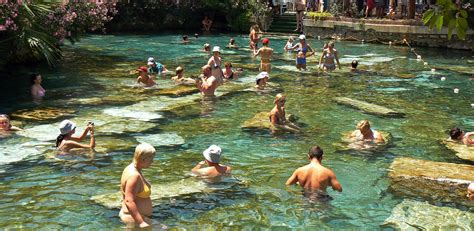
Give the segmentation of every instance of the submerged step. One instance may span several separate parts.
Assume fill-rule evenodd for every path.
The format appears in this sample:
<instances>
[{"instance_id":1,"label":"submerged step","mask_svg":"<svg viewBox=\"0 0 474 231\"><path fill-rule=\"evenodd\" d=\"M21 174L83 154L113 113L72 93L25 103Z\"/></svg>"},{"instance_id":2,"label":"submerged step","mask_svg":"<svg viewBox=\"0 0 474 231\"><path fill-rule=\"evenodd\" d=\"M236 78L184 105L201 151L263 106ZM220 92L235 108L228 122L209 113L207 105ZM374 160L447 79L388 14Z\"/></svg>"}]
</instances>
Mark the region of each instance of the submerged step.
<instances>
[{"instance_id":1,"label":"submerged step","mask_svg":"<svg viewBox=\"0 0 474 231\"><path fill-rule=\"evenodd\" d=\"M379 105L374 104L345 97L336 97L332 99L339 104L340 104L352 107L363 111L367 113L376 115L380 116L393 117L404 117L405 115L404 113L393 110Z\"/></svg>"},{"instance_id":2,"label":"submerged step","mask_svg":"<svg viewBox=\"0 0 474 231\"><path fill-rule=\"evenodd\" d=\"M430 198L437 201L450 202L454 202L462 204L466 204L473 203L468 201L466 194L467 187L469 183L474 182L474 166L470 165L439 162L402 157L403 158L396 158L392 163L389 169L390 189L396 193L405 196Z\"/></svg>"}]
</instances>

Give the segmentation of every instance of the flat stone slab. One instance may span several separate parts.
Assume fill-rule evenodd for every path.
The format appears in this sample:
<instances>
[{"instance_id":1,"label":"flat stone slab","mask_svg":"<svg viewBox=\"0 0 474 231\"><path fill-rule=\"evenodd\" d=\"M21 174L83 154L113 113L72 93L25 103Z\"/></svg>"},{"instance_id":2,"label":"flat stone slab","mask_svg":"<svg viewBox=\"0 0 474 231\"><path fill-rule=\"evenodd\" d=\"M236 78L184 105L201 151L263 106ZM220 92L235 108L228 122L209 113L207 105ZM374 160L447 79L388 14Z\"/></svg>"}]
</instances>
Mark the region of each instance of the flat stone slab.
<instances>
[{"instance_id":1,"label":"flat stone slab","mask_svg":"<svg viewBox=\"0 0 474 231\"><path fill-rule=\"evenodd\" d=\"M141 143L148 143L152 145L153 146L175 146L182 145L186 142L185 141L182 137L175 133L164 133L160 134L154 134L143 136L135 136L136 140Z\"/></svg>"},{"instance_id":2,"label":"flat stone slab","mask_svg":"<svg viewBox=\"0 0 474 231\"><path fill-rule=\"evenodd\" d=\"M448 140L443 141L443 142L447 148L455 152L455 155L461 159L474 162L474 146L468 146L462 143L455 142Z\"/></svg>"},{"instance_id":3,"label":"flat stone slab","mask_svg":"<svg viewBox=\"0 0 474 231\"><path fill-rule=\"evenodd\" d=\"M41 121L57 119L63 117L67 116L71 116L75 111L76 110L69 109L47 108L39 108L41 109L37 109L29 110L30 109L16 111L12 115L13 118L18 118L30 120L34 120Z\"/></svg>"},{"instance_id":4,"label":"flat stone slab","mask_svg":"<svg viewBox=\"0 0 474 231\"><path fill-rule=\"evenodd\" d=\"M421 197L430 198L434 200L439 201L462 203L468 203L466 195L466 190L469 183L474 182L474 165L469 165L429 161L403 157L401 158L396 158L392 163L389 169L389 176L391 183L390 189L399 194L415 197Z\"/></svg>"},{"instance_id":5,"label":"flat stone slab","mask_svg":"<svg viewBox=\"0 0 474 231\"><path fill-rule=\"evenodd\" d=\"M370 114L387 117L404 117L405 115L404 113L400 112L381 106L370 103L349 98L345 97L336 97L332 99L339 104L340 104L352 107L363 111Z\"/></svg>"},{"instance_id":6,"label":"flat stone slab","mask_svg":"<svg viewBox=\"0 0 474 231\"><path fill-rule=\"evenodd\" d=\"M400 230L411 230L415 231L420 230L472 230L474 227L474 213L469 212L449 207L441 207L432 205L426 202L421 202L410 200L404 200L393 209L391 215L386 219L382 225L391 227Z\"/></svg>"},{"instance_id":7,"label":"flat stone slab","mask_svg":"<svg viewBox=\"0 0 474 231\"><path fill-rule=\"evenodd\" d=\"M213 191L207 184L200 180L195 178L188 178L180 181L167 184L153 184L150 197L152 201L156 201L165 198L176 197L182 195L204 192L205 191ZM98 204L110 209L120 209L122 201L122 196L121 192L113 193L98 195L91 197L91 200Z\"/></svg>"},{"instance_id":8,"label":"flat stone slab","mask_svg":"<svg viewBox=\"0 0 474 231\"><path fill-rule=\"evenodd\" d=\"M192 94L199 93L199 89L198 89L194 86L183 85L179 85L177 86L172 88L164 89L159 90L158 94L160 95L173 96L181 96L188 95Z\"/></svg>"},{"instance_id":9,"label":"flat stone slab","mask_svg":"<svg viewBox=\"0 0 474 231\"><path fill-rule=\"evenodd\" d=\"M251 130L261 130L276 129L270 121L269 116L269 112L259 112L252 118L248 120L244 121L244 122L241 126L242 129ZM288 114L287 115L287 120L293 122L295 122L296 118L294 115Z\"/></svg>"}]
</instances>

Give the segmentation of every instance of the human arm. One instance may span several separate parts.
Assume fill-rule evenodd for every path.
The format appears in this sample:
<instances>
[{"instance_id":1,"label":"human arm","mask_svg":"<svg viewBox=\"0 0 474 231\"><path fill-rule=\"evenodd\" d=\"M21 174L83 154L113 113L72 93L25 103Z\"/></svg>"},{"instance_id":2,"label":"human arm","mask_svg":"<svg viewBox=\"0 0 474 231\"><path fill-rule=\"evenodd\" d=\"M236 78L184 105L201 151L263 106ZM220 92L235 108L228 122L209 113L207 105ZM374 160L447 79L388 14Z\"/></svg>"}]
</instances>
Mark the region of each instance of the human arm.
<instances>
[{"instance_id":1,"label":"human arm","mask_svg":"<svg viewBox=\"0 0 474 231\"><path fill-rule=\"evenodd\" d=\"M254 49L254 57L258 56L258 54L259 56L262 48L261 48L259 49L257 50L259 51L255 51Z\"/></svg>"},{"instance_id":2,"label":"human arm","mask_svg":"<svg viewBox=\"0 0 474 231\"><path fill-rule=\"evenodd\" d=\"M474 137L474 132L468 132L465 134L466 138L466 143L469 144L474 144L473 135Z\"/></svg>"},{"instance_id":3,"label":"human arm","mask_svg":"<svg viewBox=\"0 0 474 231\"><path fill-rule=\"evenodd\" d=\"M307 45L308 51L311 52L307 55L305 56L307 57L311 57L309 56L315 55L315 51L314 50L310 45Z\"/></svg>"},{"instance_id":4,"label":"human arm","mask_svg":"<svg viewBox=\"0 0 474 231\"><path fill-rule=\"evenodd\" d=\"M341 68L338 56L338 52L336 50L335 52L335 58L339 69L341 69Z\"/></svg>"},{"instance_id":5,"label":"human arm","mask_svg":"<svg viewBox=\"0 0 474 231\"><path fill-rule=\"evenodd\" d=\"M326 50L323 50L323 51L320 58L318 66L319 69L321 69L321 64L324 56L326 52Z\"/></svg>"},{"instance_id":6,"label":"human arm","mask_svg":"<svg viewBox=\"0 0 474 231\"><path fill-rule=\"evenodd\" d=\"M196 174L200 173L199 172L199 171L205 163L205 161L202 161L198 163L191 171Z\"/></svg>"},{"instance_id":7,"label":"human arm","mask_svg":"<svg viewBox=\"0 0 474 231\"><path fill-rule=\"evenodd\" d=\"M138 189L137 184L141 181L139 176L138 174L134 174L127 180L125 184L124 195L124 203L128 210L130 214L133 218L136 224L139 224L140 229L141 228L148 227L149 225L144 220L139 211L135 201L137 193L138 193Z\"/></svg>"},{"instance_id":8,"label":"human arm","mask_svg":"<svg viewBox=\"0 0 474 231\"><path fill-rule=\"evenodd\" d=\"M88 124L86 128L80 136L73 136L72 135L71 140L78 141L82 141L86 136L88 132L88 131L93 130L94 125L90 124Z\"/></svg>"},{"instance_id":9,"label":"human arm","mask_svg":"<svg viewBox=\"0 0 474 231\"><path fill-rule=\"evenodd\" d=\"M288 180L286 181L286 185L292 185L297 183L298 181L298 170L299 169L295 170Z\"/></svg>"},{"instance_id":10,"label":"human arm","mask_svg":"<svg viewBox=\"0 0 474 231\"><path fill-rule=\"evenodd\" d=\"M333 190L340 192L342 192L342 187L337 179L335 174L331 170L330 177L330 183Z\"/></svg>"},{"instance_id":11,"label":"human arm","mask_svg":"<svg viewBox=\"0 0 474 231\"><path fill-rule=\"evenodd\" d=\"M373 138L375 138L375 142L380 143L385 142L385 140L380 132L377 132L376 136Z\"/></svg>"}]
</instances>

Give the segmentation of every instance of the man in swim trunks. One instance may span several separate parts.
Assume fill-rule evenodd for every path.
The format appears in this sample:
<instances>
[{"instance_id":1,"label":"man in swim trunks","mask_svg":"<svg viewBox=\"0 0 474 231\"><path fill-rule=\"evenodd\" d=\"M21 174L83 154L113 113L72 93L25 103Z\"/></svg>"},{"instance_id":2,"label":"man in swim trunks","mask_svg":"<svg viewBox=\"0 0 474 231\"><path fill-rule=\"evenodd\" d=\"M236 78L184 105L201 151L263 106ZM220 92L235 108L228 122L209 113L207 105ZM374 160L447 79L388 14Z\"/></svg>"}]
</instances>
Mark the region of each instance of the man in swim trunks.
<instances>
[{"instance_id":1,"label":"man in swim trunks","mask_svg":"<svg viewBox=\"0 0 474 231\"><path fill-rule=\"evenodd\" d=\"M221 154L222 152L220 147L216 145L211 145L210 147L206 149L203 153L205 160L198 163L191 171L199 176L211 178L223 175L229 175L231 172L231 167L219 164L221 158ZM208 167L202 168L204 167L202 166L206 164L206 162L209 167Z\"/></svg>"},{"instance_id":2,"label":"man in swim trunks","mask_svg":"<svg viewBox=\"0 0 474 231\"><path fill-rule=\"evenodd\" d=\"M300 35L299 38L300 41L289 50L292 50L297 49L298 53L297 54L296 62L296 66L299 70L302 69L306 70L306 58L310 56L315 54L314 50L312 48L309 44L306 43L306 39L305 35ZM308 50L311 53L307 54Z\"/></svg>"},{"instance_id":3,"label":"man in swim trunks","mask_svg":"<svg viewBox=\"0 0 474 231\"><path fill-rule=\"evenodd\" d=\"M474 132L465 132L459 128L457 127L450 129L450 136L453 141L457 141L466 145L474 145L474 141L473 136L474 138Z\"/></svg>"},{"instance_id":4,"label":"man in swim trunks","mask_svg":"<svg viewBox=\"0 0 474 231\"><path fill-rule=\"evenodd\" d=\"M201 78L196 79L196 86L200 91L203 96L215 96L214 92L218 85L218 81L215 77L211 75L211 66L205 64L202 68L202 73Z\"/></svg>"},{"instance_id":5,"label":"man in swim trunks","mask_svg":"<svg viewBox=\"0 0 474 231\"><path fill-rule=\"evenodd\" d=\"M254 57L260 55L261 58L260 71L271 72L271 70L270 57L271 57L273 53L273 49L268 47L269 41L269 39L268 38L264 38L262 41L263 47L261 48L256 52L254 52Z\"/></svg>"},{"instance_id":6,"label":"man in swim trunks","mask_svg":"<svg viewBox=\"0 0 474 231\"><path fill-rule=\"evenodd\" d=\"M255 52L258 48L258 43L260 39L260 37L258 35L259 29L258 25L253 25L251 28L249 36L250 49L251 49Z\"/></svg>"},{"instance_id":7,"label":"man in swim trunks","mask_svg":"<svg viewBox=\"0 0 474 231\"><path fill-rule=\"evenodd\" d=\"M318 146L312 146L308 153L309 164L299 168L295 170L291 177L287 180L286 185L292 185L297 183L302 186L306 193L315 194L313 193L319 194L322 196L328 196L327 193L326 188L330 186L332 187L332 189L337 191L342 192L342 188L334 173L331 169L327 168L322 165L323 154L323 150Z\"/></svg>"}]
</instances>

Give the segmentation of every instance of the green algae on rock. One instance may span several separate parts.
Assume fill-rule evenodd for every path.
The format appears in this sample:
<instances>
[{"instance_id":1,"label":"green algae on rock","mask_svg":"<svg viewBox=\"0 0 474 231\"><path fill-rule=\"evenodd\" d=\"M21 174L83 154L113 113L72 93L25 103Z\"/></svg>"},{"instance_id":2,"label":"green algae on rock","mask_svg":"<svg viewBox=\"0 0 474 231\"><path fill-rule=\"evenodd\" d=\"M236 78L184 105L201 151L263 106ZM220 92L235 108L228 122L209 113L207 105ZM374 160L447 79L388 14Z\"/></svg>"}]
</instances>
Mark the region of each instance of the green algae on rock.
<instances>
[{"instance_id":1,"label":"green algae on rock","mask_svg":"<svg viewBox=\"0 0 474 231\"><path fill-rule=\"evenodd\" d=\"M435 206L428 203L405 199L393 209L391 215L384 222L382 226L392 227L399 230L473 230L474 213L444 206Z\"/></svg>"},{"instance_id":2,"label":"green algae on rock","mask_svg":"<svg viewBox=\"0 0 474 231\"><path fill-rule=\"evenodd\" d=\"M405 117L405 114L385 107L366 102L353 99L345 97L336 97L332 99L339 104L340 104L352 107L363 111L369 114L373 114L378 116L391 117Z\"/></svg>"},{"instance_id":3,"label":"green algae on rock","mask_svg":"<svg viewBox=\"0 0 474 231\"><path fill-rule=\"evenodd\" d=\"M404 157L396 158L391 164L388 176L389 176L391 183L390 189L394 192L405 196L430 198L438 201L449 202L464 203L468 202L466 196L466 190L469 183L474 181L474 166L470 165L458 164L415 159Z\"/></svg>"},{"instance_id":4,"label":"green algae on rock","mask_svg":"<svg viewBox=\"0 0 474 231\"><path fill-rule=\"evenodd\" d=\"M474 162L474 146L468 146L462 143L452 141L448 140L444 140L443 142L447 148L455 152L455 155L461 159L468 161Z\"/></svg>"},{"instance_id":5,"label":"green algae on rock","mask_svg":"<svg viewBox=\"0 0 474 231\"><path fill-rule=\"evenodd\" d=\"M267 130L271 129L275 131L279 131L283 132L283 130L282 129L278 129L275 127L273 125L270 121L269 116L269 112L259 112L252 118L245 121L244 122L241 126L242 129L247 130ZM297 120L296 116L289 114L287 114L287 120L291 122L296 122ZM291 131L286 131L289 132Z\"/></svg>"},{"instance_id":6,"label":"green algae on rock","mask_svg":"<svg viewBox=\"0 0 474 231\"><path fill-rule=\"evenodd\" d=\"M179 85L177 86L172 88L164 89L159 90L158 95L175 96L181 96L188 95L192 94L199 93L199 89L198 89L194 86L183 85Z\"/></svg>"},{"instance_id":7,"label":"green algae on rock","mask_svg":"<svg viewBox=\"0 0 474 231\"><path fill-rule=\"evenodd\" d=\"M28 109L16 111L17 112L12 113L12 117L14 118L18 118L22 119L31 120L41 121L52 120L64 117L73 115L76 111L72 109L58 108L53 108L45 107L47 108Z\"/></svg>"}]
</instances>

